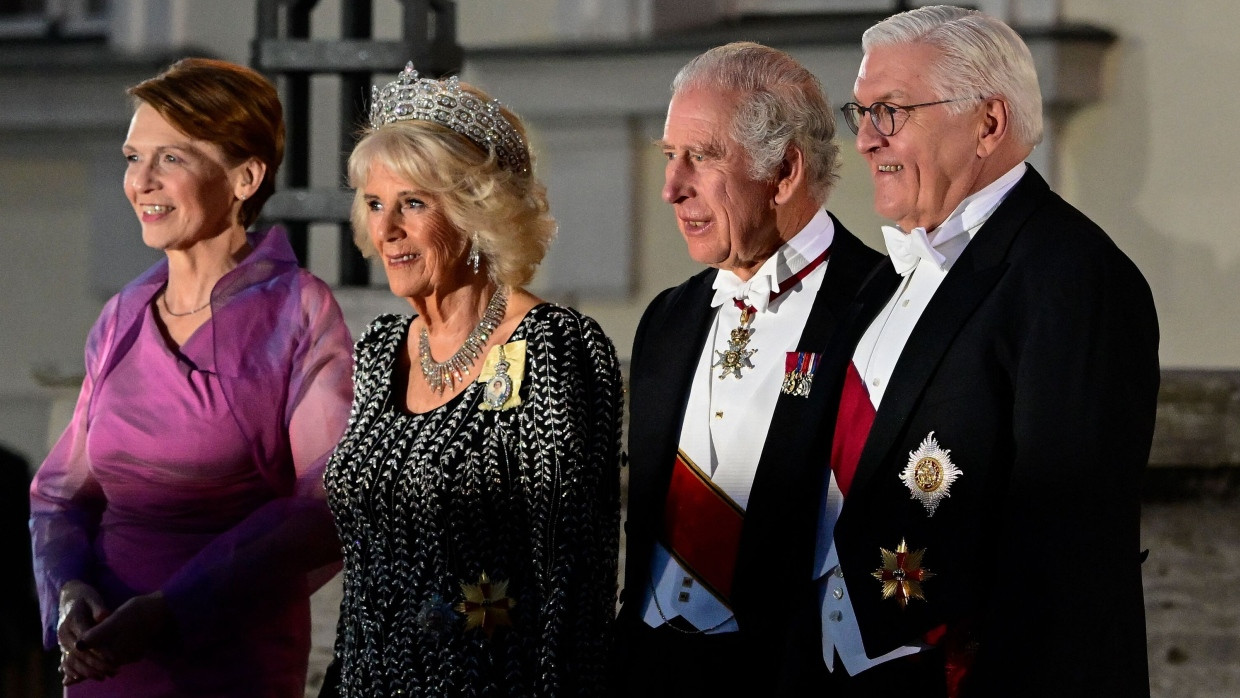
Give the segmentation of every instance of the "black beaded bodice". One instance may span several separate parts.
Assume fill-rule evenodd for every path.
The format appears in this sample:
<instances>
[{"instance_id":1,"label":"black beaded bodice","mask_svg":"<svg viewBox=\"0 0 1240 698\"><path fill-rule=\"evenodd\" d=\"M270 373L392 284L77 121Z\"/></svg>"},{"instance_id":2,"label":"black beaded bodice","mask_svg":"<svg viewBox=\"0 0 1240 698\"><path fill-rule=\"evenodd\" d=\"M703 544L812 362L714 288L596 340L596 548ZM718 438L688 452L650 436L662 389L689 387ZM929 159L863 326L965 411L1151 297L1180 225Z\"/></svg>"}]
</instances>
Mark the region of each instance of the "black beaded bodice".
<instances>
[{"instance_id":1,"label":"black beaded bodice","mask_svg":"<svg viewBox=\"0 0 1240 698\"><path fill-rule=\"evenodd\" d=\"M476 381L446 405L417 415L404 409L403 391L392 392L394 363L406 344L411 317L388 315L377 318L356 345L355 398L348 429L328 465L324 481L344 549L344 593L336 643L343 696L541 696L602 695L616 587L621 383L614 348L595 322L571 309L544 303L529 311L508 341L527 340L521 405L498 411L480 409L484 386ZM485 572L495 601L497 583L505 581L508 624L493 629L466 628L463 585L477 586Z\"/></svg>"}]
</instances>

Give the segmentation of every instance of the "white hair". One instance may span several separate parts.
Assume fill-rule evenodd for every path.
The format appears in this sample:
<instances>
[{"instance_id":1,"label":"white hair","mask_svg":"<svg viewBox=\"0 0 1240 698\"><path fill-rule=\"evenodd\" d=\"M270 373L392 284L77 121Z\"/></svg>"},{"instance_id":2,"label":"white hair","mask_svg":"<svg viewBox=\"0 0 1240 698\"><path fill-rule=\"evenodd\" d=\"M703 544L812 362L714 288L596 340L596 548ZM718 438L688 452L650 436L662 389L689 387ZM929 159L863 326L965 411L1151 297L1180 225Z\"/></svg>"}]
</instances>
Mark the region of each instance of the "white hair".
<instances>
[{"instance_id":1,"label":"white hair","mask_svg":"<svg viewBox=\"0 0 1240 698\"><path fill-rule=\"evenodd\" d=\"M931 70L931 85L938 99L956 99L972 96L985 98L1002 97L1008 104L1015 135L1020 142L1031 147L1039 143L1043 133L1041 93L1031 54L1026 44L1013 29L998 19L979 12L956 7L939 5L922 7L889 17L868 29L862 36L863 52L879 46L922 44L936 48L940 55ZM953 103L945 106L957 114L967 108L967 103Z\"/></svg>"},{"instance_id":2,"label":"white hair","mask_svg":"<svg viewBox=\"0 0 1240 698\"><path fill-rule=\"evenodd\" d=\"M730 135L744 150L749 160L749 175L757 181L774 177L785 158L789 144L795 144L803 155L811 195L819 205L823 204L837 176L839 147L835 141L835 120L820 82L812 73L785 52L752 42L733 42L710 50L694 58L679 71L672 83L673 96L687 89L703 88L725 90L736 93L737 101Z\"/></svg>"}]
</instances>

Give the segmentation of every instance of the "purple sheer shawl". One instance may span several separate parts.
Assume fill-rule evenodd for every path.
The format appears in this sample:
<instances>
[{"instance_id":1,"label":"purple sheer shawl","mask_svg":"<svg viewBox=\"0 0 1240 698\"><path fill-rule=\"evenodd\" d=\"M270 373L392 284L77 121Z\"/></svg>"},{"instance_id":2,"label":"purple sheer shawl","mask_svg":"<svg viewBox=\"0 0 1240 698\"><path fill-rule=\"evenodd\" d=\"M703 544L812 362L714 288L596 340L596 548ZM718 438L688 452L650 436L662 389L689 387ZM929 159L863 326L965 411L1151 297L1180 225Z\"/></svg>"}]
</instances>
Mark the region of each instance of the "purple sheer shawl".
<instances>
[{"instance_id":1,"label":"purple sheer shawl","mask_svg":"<svg viewBox=\"0 0 1240 698\"><path fill-rule=\"evenodd\" d=\"M167 578L145 580L149 590L162 589L176 620L180 648L184 651L245 630L247 614L267 600L305 598L337 570L340 549L322 488L322 468L346 425L351 399L351 338L327 285L299 267L282 230L251 235L252 253L217 283L212 293L211 343L204 365L209 366L268 493L240 522L208 541ZM55 647L59 589L73 578L97 584L101 568L124 564L124 559L112 559L96 544L100 523L109 503L91 463L92 442L109 436L92 432L97 396L120 359L139 341L143 316L167 280L167 262L162 260L107 302L86 343L86 375L71 421L41 467L31 487L31 527L36 579L43 615L45 644ZM290 618L295 644L308 644L308 616Z\"/></svg>"}]
</instances>

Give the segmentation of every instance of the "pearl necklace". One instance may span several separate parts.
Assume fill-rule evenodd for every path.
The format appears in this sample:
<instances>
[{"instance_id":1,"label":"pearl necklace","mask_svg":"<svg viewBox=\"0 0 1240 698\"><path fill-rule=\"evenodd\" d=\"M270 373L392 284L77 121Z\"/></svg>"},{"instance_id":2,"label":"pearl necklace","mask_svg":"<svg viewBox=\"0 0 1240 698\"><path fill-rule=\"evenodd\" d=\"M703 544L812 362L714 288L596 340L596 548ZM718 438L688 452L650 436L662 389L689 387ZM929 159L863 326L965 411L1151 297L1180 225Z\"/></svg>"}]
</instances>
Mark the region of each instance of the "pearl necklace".
<instances>
[{"instance_id":1,"label":"pearl necklace","mask_svg":"<svg viewBox=\"0 0 1240 698\"><path fill-rule=\"evenodd\" d=\"M421 371L431 389L441 394L447 389L464 380L464 376L469 374L471 366L482 354L482 348L504 316L508 296L506 287L500 286L491 297L481 319L469 334L462 345L453 355L443 362L437 362L431 356L428 331L424 326L420 331L419 346Z\"/></svg>"}]
</instances>

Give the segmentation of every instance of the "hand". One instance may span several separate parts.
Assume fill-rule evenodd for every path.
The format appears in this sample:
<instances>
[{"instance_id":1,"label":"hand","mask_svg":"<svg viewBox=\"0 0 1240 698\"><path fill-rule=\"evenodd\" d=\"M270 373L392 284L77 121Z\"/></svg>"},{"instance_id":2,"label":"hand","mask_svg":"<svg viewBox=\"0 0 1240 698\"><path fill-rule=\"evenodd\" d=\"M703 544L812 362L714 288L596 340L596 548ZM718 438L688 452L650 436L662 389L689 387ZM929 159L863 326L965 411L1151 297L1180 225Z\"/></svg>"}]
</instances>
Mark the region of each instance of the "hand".
<instances>
[{"instance_id":1,"label":"hand","mask_svg":"<svg viewBox=\"0 0 1240 698\"><path fill-rule=\"evenodd\" d=\"M66 686L88 679L101 680L115 674L115 666L101 653L80 647L81 639L89 630L108 617L110 612L99 593L93 587L83 582L74 580L65 584L61 589L59 603L59 618L57 628L57 636L61 651L60 670L63 676L62 682Z\"/></svg>"},{"instance_id":2,"label":"hand","mask_svg":"<svg viewBox=\"0 0 1240 698\"><path fill-rule=\"evenodd\" d=\"M167 634L172 625L172 617L162 592L158 591L152 593L134 597L125 602L113 612L81 635L78 646L96 654L114 666L118 666L139 660Z\"/></svg>"}]
</instances>

